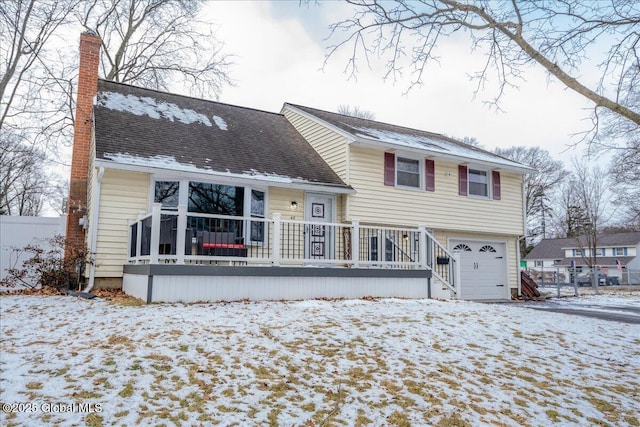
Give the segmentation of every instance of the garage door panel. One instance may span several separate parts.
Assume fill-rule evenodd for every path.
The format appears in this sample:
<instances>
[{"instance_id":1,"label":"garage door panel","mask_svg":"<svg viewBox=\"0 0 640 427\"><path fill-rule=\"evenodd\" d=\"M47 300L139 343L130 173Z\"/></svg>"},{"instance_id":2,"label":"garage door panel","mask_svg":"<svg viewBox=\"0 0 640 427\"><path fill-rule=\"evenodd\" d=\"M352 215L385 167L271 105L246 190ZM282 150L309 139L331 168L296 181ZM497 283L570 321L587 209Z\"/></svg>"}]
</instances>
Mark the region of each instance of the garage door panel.
<instances>
[{"instance_id":1,"label":"garage door panel","mask_svg":"<svg viewBox=\"0 0 640 427\"><path fill-rule=\"evenodd\" d=\"M507 294L505 289L507 285L506 280L506 245L502 243L492 242L457 241L451 240L451 249L460 251L461 295L462 299L505 299Z\"/></svg>"}]
</instances>

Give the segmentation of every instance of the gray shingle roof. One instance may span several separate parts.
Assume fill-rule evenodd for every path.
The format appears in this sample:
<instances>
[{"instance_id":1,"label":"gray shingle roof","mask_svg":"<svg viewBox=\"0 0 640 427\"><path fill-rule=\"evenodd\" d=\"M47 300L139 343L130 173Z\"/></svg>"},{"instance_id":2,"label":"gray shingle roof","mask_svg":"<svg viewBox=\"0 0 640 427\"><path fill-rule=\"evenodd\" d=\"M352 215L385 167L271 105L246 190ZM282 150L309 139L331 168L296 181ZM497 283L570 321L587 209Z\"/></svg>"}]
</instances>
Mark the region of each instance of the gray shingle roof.
<instances>
[{"instance_id":1,"label":"gray shingle roof","mask_svg":"<svg viewBox=\"0 0 640 427\"><path fill-rule=\"evenodd\" d=\"M349 188L283 116L279 114L151 90L99 79L95 116L96 159L139 165L204 172L213 171L237 175L269 177L274 180L282 179Z\"/></svg>"},{"instance_id":2,"label":"gray shingle roof","mask_svg":"<svg viewBox=\"0 0 640 427\"><path fill-rule=\"evenodd\" d=\"M563 248L567 249L574 248L580 248L580 242L585 242L586 240L583 236L576 238L543 239L535 246L531 252L524 257L525 260L537 260L548 259L559 260L564 259L565 255ZM605 234L597 236L597 247L626 247L635 246L640 243L640 232L626 232L628 233Z\"/></svg>"},{"instance_id":3,"label":"gray shingle roof","mask_svg":"<svg viewBox=\"0 0 640 427\"><path fill-rule=\"evenodd\" d=\"M430 153L457 157L469 161L475 160L490 163L500 167L512 168L524 172L534 171L527 166L482 149L440 134L381 122L344 115L294 104L287 103L286 105L293 107L324 121L357 138L394 145L399 149L416 149L429 151Z\"/></svg>"}]
</instances>

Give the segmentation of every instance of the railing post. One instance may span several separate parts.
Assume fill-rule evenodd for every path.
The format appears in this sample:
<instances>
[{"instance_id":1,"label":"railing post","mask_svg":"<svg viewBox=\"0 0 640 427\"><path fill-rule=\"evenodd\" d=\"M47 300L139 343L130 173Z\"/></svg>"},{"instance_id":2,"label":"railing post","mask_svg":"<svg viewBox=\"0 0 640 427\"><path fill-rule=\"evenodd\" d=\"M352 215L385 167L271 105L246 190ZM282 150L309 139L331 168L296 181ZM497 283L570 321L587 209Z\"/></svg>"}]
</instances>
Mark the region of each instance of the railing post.
<instances>
[{"instance_id":1,"label":"railing post","mask_svg":"<svg viewBox=\"0 0 640 427\"><path fill-rule=\"evenodd\" d=\"M136 264L140 262L139 258L141 255L142 230L142 219L146 213L142 212L138 212L138 217L136 221L136 227L137 231L136 233L137 237L136 242L136 258L135 262Z\"/></svg>"},{"instance_id":2,"label":"railing post","mask_svg":"<svg viewBox=\"0 0 640 427\"><path fill-rule=\"evenodd\" d=\"M176 232L176 250L177 264L184 264L185 256L185 240L187 221L186 215L187 211L187 205L178 205L178 212Z\"/></svg>"},{"instance_id":3,"label":"railing post","mask_svg":"<svg viewBox=\"0 0 640 427\"><path fill-rule=\"evenodd\" d=\"M359 260L360 256L359 252L360 232L360 221L357 219L352 219L352 228L351 249L352 259L354 268L359 268Z\"/></svg>"},{"instance_id":4,"label":"railing post","mask_svg":"<svg viewBox=\"0 0 640 427\"><path fill-rule=\"evenodd\" d=\"M460 259L461 251L453 251L452 254L454 262L453 270L454 274L453 283L450 284L456 289L456 298L461 299L461 286Z\"/></svg>"},{"instance_id":5,"label":"railing post","mask_svg":"<svg viewBox=\"0 0 640 427\"><path fill-rule=\"evenodd\" d=\"M273 236L272 261L274 266L280 266L281 254L281 213L274 213L273 216L274 223L273 228Z\"/></svg>"},{"instance_id":6,"label":"railing post","mask_svg":"<svg viewBox=\"0 0 640 427\"><path fill-rule=\"evenodd\" d=\"M418 225L419 239L419 252L418 267L421 269L427 269L428 264L427 257L427 237L426 226L422 225Z\"/></svg>"},{"instance_id":7,"label":"railing post","mask_svg":"<svg viewBox=\"0 0 640 427\"><path fill-rule=\"evenodd\" d=\"M160 235L161 213L161 203L154 203L152 207L152 221L151 228L150 251L150 264L158 264L159 240Z\"/></svg>"}]
</instances>

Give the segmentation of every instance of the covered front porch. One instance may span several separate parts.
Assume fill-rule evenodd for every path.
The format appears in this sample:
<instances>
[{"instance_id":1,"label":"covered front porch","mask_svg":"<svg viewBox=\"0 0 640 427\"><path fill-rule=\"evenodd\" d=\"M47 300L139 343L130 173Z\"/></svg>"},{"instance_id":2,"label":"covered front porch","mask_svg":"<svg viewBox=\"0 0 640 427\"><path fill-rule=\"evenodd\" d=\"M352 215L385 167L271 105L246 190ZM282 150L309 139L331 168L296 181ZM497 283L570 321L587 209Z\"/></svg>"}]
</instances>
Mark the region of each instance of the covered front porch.
<instances>
[{"instance_id":1,"label":"covered front porch","mask_svg":"<svg viewBox=\"0 0 640 427\"><path fill-rule=\"evenodd\" d=\"M449 252L425 227L393 227L361 223L357 220L341 223L285 219L276 212L271 218L219 215L188 212L183 204L172 210L164 210L159 202L150 211L129 222L128 258L123 273L123 290L148 302L184 302L230 300L268 300L322 298L396 297L415 298L451 298L457 295L459 271L458 254Z\"/></svg>"}]
</instances>

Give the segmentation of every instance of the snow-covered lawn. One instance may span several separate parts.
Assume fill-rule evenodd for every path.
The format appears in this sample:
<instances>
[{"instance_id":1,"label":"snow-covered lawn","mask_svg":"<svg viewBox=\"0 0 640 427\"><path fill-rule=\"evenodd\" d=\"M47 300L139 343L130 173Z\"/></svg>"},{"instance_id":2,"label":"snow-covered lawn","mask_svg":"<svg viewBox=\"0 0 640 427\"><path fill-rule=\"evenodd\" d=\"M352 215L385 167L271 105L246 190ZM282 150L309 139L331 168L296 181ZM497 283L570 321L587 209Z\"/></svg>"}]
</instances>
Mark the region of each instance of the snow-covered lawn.
<instances>
[{"instance_id":1,"label":"snow-covered lawn","mask_svg":"<svg viewBox=\"0 0 640 427\"><path fill-rule=\"evenodd\" d=\"M640 425L640 326L527 309L520 304L483 304L468 302L424 300L367 300L235 303L128 306L97 299L89 301L66 296L1 296L0 301L0 401L5 404L26 403L30 406L4 405L0 420L2 426L21 425L123 425L439 425L443 426L482 425ZM616 295L631 304L640 304L640 291ZM590 298L606 302L607 295ZM34 412L11 412L17 408Z\"/></svg>"}]
</instances>

